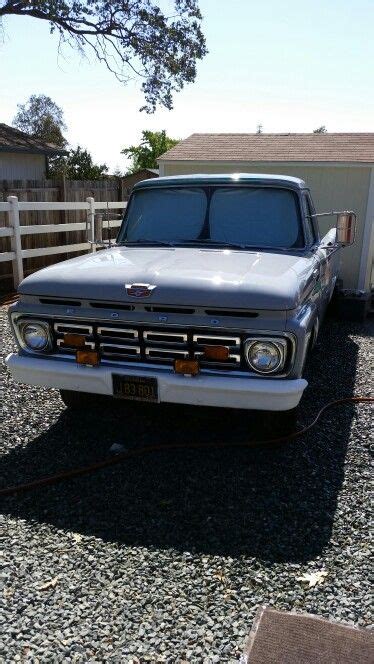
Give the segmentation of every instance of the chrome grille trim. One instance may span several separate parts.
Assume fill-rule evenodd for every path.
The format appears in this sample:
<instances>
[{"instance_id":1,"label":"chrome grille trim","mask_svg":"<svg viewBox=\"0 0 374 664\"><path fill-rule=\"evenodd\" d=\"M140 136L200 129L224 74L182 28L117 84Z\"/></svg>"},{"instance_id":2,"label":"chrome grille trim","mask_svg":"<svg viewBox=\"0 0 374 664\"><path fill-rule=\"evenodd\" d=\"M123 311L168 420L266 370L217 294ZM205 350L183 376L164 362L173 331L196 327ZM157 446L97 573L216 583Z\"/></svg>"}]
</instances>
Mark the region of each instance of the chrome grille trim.
<instances>
[{"instance_id":1,"label":"chrome grille trim","mask_svg":"<svg viewBox=\"0 0 374 664\"><path fill-rule=\"evenodd\" d=\"M140 356L141 351L139 346L133 346L118 344L104 343L100 343L99 346L102 352L101 353L102 357L110 356L127 357L133 357Z\"/></svg>"},{"instance_id":2,"label":"chrome grille trim","mask_svg":"<svg viewBox=\"0 0 374 664\"><path fill-rule=\"evenodd\" d=\"M218 361L213 359L207 358L202 358L203 363L215 364L219 365L230 364L230 362L226 361ZM229 360L233 360L236 364L240 364L241 362L241 358L239 354L229 354L228 359ZM201 356L205 356L203 351L194 351L194 357L197 358Z\"/></svg>"},{"instance_id":3,"label":"chrome grille trim","mask_svg":"<svg viewBox=\"0 0 374 664\"><path fill-rule=\"evenodd\" d=\"M155 354L160 353L168 356L164 359L172 358L173 360L175 355L181 355L185 358L189 358L189 354L188 350L170 349L161 348L153 347L150 348L146 347L145 352L146 356L151 357L155 357Z\"/></svg>"},{"instance_id":4,"label":"chrome grille trim","mask_svg":"<svg viewBox=\"0 0 374 664\"><path fill-rule=\"evenodd\" d=\"M54 358L59 359L67 358L74 362L74 349L62 346L64 331L76 332L85 331L88 342L101 352L101 360L103 364L117 365L126 367L155 368L164 371L172 371L174 359L179 358L193 359L199 353L203 353L205 345L222 345L228 348L230 357L225 361L218 362L211 359L204 359L199 355L202 373L215 375L260 377L266 379L266 375L260 375L249 368L244 358L244 343L248 337L283 337L287 342L287 363L284 372L272 376L280 379L289 375L293 367L296 353L296 339L293 333L276 330L250 329L246 327L229 330L204 326L194 326L183 324L147 323L143 321L115 323L107 319L96 320L92 318L57 316L48 315L44 317L50 320L54 338L55 347ZM187 338L186 342L178 342L170 343L164 340L168 337L174 339L179 335L180 340ZM157 334L158 343L151 341L153 332ZM148 331L150 339L143 338ZM98 336L99 328L103 334ZM121 337L121 332L128 337ZM109 337L111 333L118 336ZM103 349L100 344L107 346Z\"/></svg>"},{"instance_id":5,"label":"chrome grille trim","mask_svg":"<svg viewBox=\"0 0 374 664\"><path fill-rule=\"evenodd\" d=\"M240 337L223 336L212 333L213 334L193 334L193 342L199 345L222 345L230 347L240 348L240 344L241 342Z\"/></svg>"},{"instance_id":6,"label":"chrome grille trim","mask_svg":"<svg viewBox=\"0 0 374 664\"><path fill-rule=\"evenodd\" d=\"M113 333L116 337L122 334L130 335L130 338L136 340L139 338L139 334L137 330L131 328L101 327L101 326L97 328L97 334L100 336L110 337Z\"/></svg>"},{"instance_id":7,"label":"chrome grille trim","mask_svg":"<svg viewBox=\"0 0 374 664\"><path fill-rule=\"evenodd\" d=\"M148 330L143 332L143 339L151 344L154 341L154 343L186 344L188 339L187 334L176 332L160 331ZM151 337L156 337L155 342ZM175 341L175 339L179 339L179 341Z\"/></svg>"},{"instance_id":8,"label":"chrome grille trim","mask_svg":"<svg viewBox=\"0 0 374 664\"><path fill-rule=\"evenodd\" d=\"M54 329L56 332L63 333L73 330L77 332L78 329L83 331L83 334L93 335L93 326L89 325L81 324L71 323L67 321L66 323L54 323Z\"/></svg>"},{"instance_id":9,"label":"chrome grille trim","mask_svg":"<svg viewBox=\"0 0 374 664\"><path fill-rule=\"evenodd\" d=\"M65 344L64 339L57 339L57 343L56 341L58 347L68 351L71 350L73 351L84 348L79 348ZM95 350L95 342L93 341L85 341L85 346L88 347L92 348L90 349Z\"/></svg>"}]
</instances>

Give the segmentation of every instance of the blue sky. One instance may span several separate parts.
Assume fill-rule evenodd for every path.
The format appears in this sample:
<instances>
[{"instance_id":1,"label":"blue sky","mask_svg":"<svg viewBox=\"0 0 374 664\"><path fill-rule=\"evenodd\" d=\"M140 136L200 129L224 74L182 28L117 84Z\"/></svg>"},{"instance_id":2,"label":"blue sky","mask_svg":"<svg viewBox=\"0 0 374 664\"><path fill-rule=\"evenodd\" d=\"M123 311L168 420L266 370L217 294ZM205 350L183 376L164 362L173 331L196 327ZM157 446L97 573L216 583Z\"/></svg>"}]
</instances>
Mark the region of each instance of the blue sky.
<instances>
[{"instance_id":1,"label":"blue sky","mask_svg":"<svg viewBox=\"0 0 374 664\"><path fill-rule=\"evenodd\" d=\"M32 93L43 93L52 97L64 110L68 131L67 136L72 145L80 144L90 150L97 161L105 162L112 168L126 168L126 159L120 153L121 147L138 142L142 129L165 130L173 137L183 138L194 132L252 132L260 122L266 132L310 131L324 123L330 131L374 131L374 0L290 0L286 3L275 0L263 0L255 3L248 0L200 0L209 54L198 66L198 80L176 96L173 111L160 110L150 116L138 111L143 101L136 80L123 87L101 64L83 59L66 45L59 57L57 50L57 37L49 34L48 26L35 19L13 17L4 19L0 52L0 122L11 123L18 102L24 102Z\"/></svg>"}]
</instances>

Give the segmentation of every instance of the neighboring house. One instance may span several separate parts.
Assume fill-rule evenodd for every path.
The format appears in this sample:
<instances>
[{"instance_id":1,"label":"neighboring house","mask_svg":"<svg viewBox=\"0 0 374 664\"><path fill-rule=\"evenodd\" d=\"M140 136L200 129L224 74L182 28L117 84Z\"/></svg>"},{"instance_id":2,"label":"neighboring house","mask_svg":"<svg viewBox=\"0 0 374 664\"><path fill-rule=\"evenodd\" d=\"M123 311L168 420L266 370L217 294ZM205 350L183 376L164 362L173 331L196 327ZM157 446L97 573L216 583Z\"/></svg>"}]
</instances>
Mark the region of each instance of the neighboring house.
<instances>
[{"instance_id":1,"label":"neighboring house","mask_svg":"<svg viewBox=\"0 0 374 664\"><path fill-rule=\"evenodd\" d=\"M126 175L121 179L123 196L126 197L130 195L133 188L136 183L143 180L158 177L159 173L158 169L150 169L146 168L138 171L134 173Z\"/></svg>"},{"instance_id":2,"label":"neighboring house","mask_svg":"<svg viewBox=\"0 0 374 664\"><path fill-rule=\"evenodd\" d=\"M351 209L358 214L357 236L355 244L341 252L342 258L341 274L344 288L369 291L372 284L372 272L374 245L374 133L291 134L194 134L177 144L159 158L160 176L174 174L242 172L284 174L300 177L305 180L311 190L318 212ZM322 233L332 226L333 217L319 219Z\"/></svg>"},{"instance_id":3,"label":"neighboring house","mask_svg":"<svg viewBox=\"0 0 374 664\"><path fill-rule=\"evenodd\" d=\"M0 180L40 180L47 177L47 157L68 154L63 150L52 144L45 143L27 134L5 124L0 123Z\"/></svg>"}]
</instances>

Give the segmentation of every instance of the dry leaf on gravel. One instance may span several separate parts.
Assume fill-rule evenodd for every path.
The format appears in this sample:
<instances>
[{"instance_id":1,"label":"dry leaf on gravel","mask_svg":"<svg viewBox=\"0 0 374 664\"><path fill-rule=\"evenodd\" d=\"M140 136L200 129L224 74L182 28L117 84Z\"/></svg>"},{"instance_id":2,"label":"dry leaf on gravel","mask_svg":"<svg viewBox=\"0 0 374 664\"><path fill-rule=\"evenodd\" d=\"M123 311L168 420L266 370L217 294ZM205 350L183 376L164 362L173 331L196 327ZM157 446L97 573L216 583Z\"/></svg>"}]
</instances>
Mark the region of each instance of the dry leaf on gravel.
<instances>
[{"instance_id":1,"label":"dry leaf on gravel","mask_svg":"<svg viewBox=\"0 0 374 664\"><path fill-rule=\"evenodd\" d=\"M297 578L297 580L306 583L308 583L308 587L311 588L322 583L327 575L327 571L316 571L318 572L307 573L302 576Z\"/></svg>"},{"instance_id":2,"label":"dry leaf on gravel","mask_svg":"<svg viewBox=\"0 0 374 664\"><path fill-rule=\"evenodd\" d=\"M13 588L6 588L3 590L3 594L5 598L6 599L7 599L13 596L15 592L15 589Z\"/></svg>"},{"instance_id":3,"label":"dry leaf on gravel","mask_svg":"<svg viewBox=\"0 0 374 664\"><path fill-rule=\"evenodd\" d=\"M51 588L55 588L58 582L58 577L54 577L54 578L48 581L38 588L38 589L43 591L47 590Z\"/></svg>"},{"instance_id":4,"label":"dry leaf on gravel","mask_svg":"<svg viewBox=\"0 0 374 664\"><path fill-rule=\"evenodd\" d=\"M78 533L72 533L71 536L73 540L77 543L80 543L82 541L83 537Z\"/></svg>"}]
</instances>

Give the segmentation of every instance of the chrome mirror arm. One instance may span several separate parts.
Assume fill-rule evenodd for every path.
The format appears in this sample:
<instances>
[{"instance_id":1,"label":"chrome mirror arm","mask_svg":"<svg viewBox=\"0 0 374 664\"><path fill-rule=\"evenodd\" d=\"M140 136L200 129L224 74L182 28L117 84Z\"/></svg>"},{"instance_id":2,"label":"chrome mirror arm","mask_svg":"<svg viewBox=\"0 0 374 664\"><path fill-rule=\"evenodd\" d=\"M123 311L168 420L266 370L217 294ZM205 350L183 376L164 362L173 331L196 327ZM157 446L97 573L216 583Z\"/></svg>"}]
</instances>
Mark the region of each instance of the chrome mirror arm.
<instances>
[{"instance_id":1,"label":"chrome mirror arm","mask_svg":"<svg viewBox=\"0 0 374 664\"><path fill-rule=\"evenodd\" d=\"M316 217L335 216L341 214L354 214L354 211L342 210L339 211L333 210L332 211L319 213L315 213L307 216L314 218Z\"/></svg>"}]
</instances>

